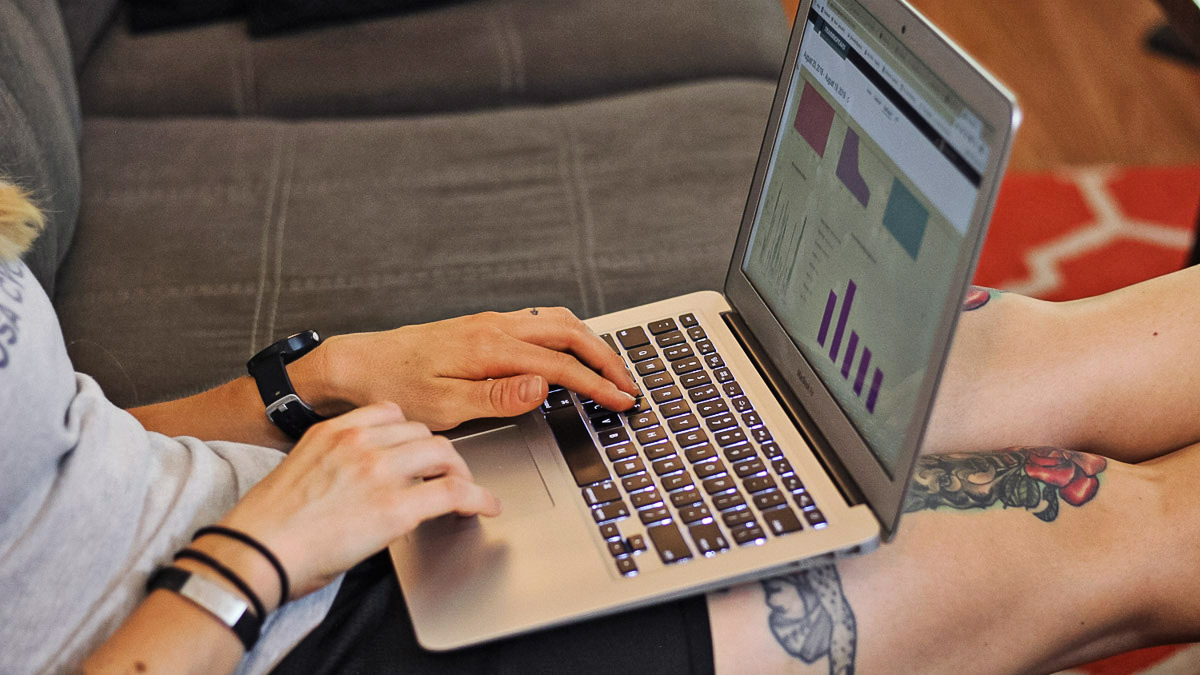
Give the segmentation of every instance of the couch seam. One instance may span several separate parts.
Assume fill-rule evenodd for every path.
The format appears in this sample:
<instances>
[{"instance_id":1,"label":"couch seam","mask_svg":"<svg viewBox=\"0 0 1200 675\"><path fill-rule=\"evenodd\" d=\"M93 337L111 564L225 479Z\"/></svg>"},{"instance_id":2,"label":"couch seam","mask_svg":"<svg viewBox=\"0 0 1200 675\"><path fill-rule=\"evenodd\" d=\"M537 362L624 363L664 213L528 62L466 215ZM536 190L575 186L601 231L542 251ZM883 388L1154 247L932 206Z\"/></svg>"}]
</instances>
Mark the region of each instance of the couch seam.
<instances>
[{"instance_id":1,"label":"couch seam","mask_svg":"<svg viewBox=\"0 0 1200 675\"><path fill-rule=\"evenodd\" d=\"M288 140L286 148L287 158L284 168L284 182L280 194L280 204L277 227L275 233L276 240L275 247L274 273L272 281L274 288L272 296L266 334L268 340L273 340L275 330L282 276L284 239L288 207L292 188L295 165L296 147L296 141L295 134L290 134Z\"/></svg>"},{"instance_id":2,"label":"couch seam","mask_svg":"<svg viewBox=\"0 0 1200 675\"><path fill-rule=\"evenodd\" d=\"M578 208L578 200L570 166L572 151L570 146L571 142L570 134L564 128L570 123L557 116L556 121L560 127L561 141L559 145L558 167L567 203L567 212L569 216L571 229L579 236L580 230ZM593 315L588 295L582 253L582 245L576 247L576 253L573 257L573 270L579 291L582 310L587 317Z\"/></svg>"},{"instance_id":3,"label":"couch seam","mask_svg":"<svg viewBox=\"0 0 1200 675\"><path fill-rule=\"evenodd\" d=\"M510 92L513 88L513 68L508 50L508 46L503 27L500 23L500 19L494 14L490 14L488 23L494 40L500 63L500 87L502 92Z\"/></svg>"},{"instance_id":4,"label":"couch seam","mask_svg":"<svg viewBox=\"0 0 1200 675\"><path fill-rule=\"evenodd\" d=\"M589 316L606 312L604 295L595 263L596 253L595 224L590 202L590 194L583 176L583 170L576 130L568 119L565 123L571 164L571 174L578 198L580 217L579 228L582 262L585 275L594 295L596 306L587 310Z\"/></svg>"},{"instance_id":5,"label":"couch seam","mask_svg":"<svg viewBox=\"0 0 1200 675\"><path fill-rule=\"evenodd\" d=\"M524 54L519 33L516 29L512 15L512 5L505 7L503 13L503 21L505 36L507 40L512 60L513 80L513 89L517 92L524 92L526 88L526 74Z\"/></svg>"},{"instance_id":6,"label":"couch seam","mask_svg":"<svg viewBox=\"0 0 1200 675\"><path fill-rule=\"evenodd\" d=\"M248 353L252 354L257 351L258 335L258 325L262 307L262 302L266 291L267 275L268 253L271 225L274 218L274 211L280 168L282 149L282 129L276 135L272 157L271 176L267 191L266 208L260 240L260 262L255 304L250 333L250 341Z\"/></svg>"}]
</instances>

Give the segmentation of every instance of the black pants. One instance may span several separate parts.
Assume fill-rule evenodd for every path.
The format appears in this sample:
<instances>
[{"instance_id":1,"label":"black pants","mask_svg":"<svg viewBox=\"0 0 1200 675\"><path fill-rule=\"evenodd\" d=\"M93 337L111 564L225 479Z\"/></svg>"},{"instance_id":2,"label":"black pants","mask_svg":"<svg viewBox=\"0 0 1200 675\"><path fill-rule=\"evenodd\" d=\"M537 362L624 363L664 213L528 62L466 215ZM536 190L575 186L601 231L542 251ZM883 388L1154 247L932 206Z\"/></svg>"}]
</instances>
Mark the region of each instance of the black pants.
<instances>
[{"instance_id":1,"label":"black pants","mask_svg":"<svg viewBox=\"0 0 1200 675\"><path fill-rule=\"evenodd\" d=\"M714 669L706 605L703 596L543 631L485 645L442 653L428 652L419 647L388 555L382 551L349 571L325 620L280 663L275 673L458 673L624 673L712 673Z\"/></svg>"}]
</instances>

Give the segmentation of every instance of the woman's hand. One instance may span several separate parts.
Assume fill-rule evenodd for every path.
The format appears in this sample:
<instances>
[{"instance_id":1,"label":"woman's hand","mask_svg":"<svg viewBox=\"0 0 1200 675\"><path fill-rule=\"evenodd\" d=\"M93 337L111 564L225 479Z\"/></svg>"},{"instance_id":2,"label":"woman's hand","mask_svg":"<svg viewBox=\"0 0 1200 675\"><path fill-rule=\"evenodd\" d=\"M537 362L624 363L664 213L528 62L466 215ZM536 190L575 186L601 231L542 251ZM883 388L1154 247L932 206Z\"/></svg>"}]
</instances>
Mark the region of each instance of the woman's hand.
<instances>
[{"instance_id":1,"label":"woman's hand","mask_svg":"<svg viewBox=\"0 0 1200 675\"><path fill-rule=\"evenodd\" d=\"M447 429L474 418L515 416L533 410L547 397L549 381L581 393L612 410L628 410L638 389L620 357L566 308L539 308L506 313L485 313L376 333L352 334L330 338L324 345L289 368L313 360L293 378L301 397L309 400L308 387L318 394L313 400L334 400L325 410L316 402L318 412L335 412L381 400L398 402L409 419L424 423L435 429Z\"/></svg>"},{"instance_id":2,"label":"woman's hand","mask_svg":"<svg viewBox=\"0 0 1200 675\"><path fill-rule=\"evenodd\" d=\"M295 598L328 584L336 576L416 527L422 521L449 513L495 516L501 511L498 499L474 482L469 469L446 438L432 435L425 425L407 420L396 404L388 402L367 406L313 426L275 470L251 489L220 523L258 538L280 558L290 578Z\"/></svg>"}]
</instances>

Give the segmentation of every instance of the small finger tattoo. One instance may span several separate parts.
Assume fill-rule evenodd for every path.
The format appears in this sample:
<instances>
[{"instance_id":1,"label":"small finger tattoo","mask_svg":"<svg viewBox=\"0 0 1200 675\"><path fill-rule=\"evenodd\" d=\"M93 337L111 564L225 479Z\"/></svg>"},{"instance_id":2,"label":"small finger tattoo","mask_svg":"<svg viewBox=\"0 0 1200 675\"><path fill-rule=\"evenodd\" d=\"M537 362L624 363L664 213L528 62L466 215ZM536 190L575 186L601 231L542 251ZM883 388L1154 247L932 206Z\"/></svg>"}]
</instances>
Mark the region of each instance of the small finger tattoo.
<instances>
[{"instance_id":1,"label":"small finger tattoo","mask_svg":"<svg viewBox=\"0 0 1200 675\"><path fill-rule=\"evenodd\" d=\"M532 308L529 310L531 315L536 316L540 313L539 312L537 308Z\"/></svg>"}]
</instances>

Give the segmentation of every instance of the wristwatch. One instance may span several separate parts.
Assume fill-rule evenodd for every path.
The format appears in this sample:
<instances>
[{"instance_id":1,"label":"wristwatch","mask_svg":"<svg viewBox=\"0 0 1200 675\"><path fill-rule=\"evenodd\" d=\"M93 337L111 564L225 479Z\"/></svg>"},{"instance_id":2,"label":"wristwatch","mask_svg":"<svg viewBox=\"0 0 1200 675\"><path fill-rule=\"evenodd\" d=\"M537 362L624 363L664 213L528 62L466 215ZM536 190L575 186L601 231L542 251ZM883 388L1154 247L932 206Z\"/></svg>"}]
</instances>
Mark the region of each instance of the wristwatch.
<instances>
[{"instance_id":1,"label":"wristwatch","mask_svg":"<svg viewBox=\"0 0 1200 675\"><path fill-rule=\"evenodd\" d=\"M322 342L316 331L307 330L285 338L267 347L251 358L247 363L248 372L255 380L261 397L266 407L266 415L276 426L293 439L299 439L308 428L326 418L318 414L297 395L288 375L286 365L300 358L314 349Z\"/></svg>"}]
</instances>

